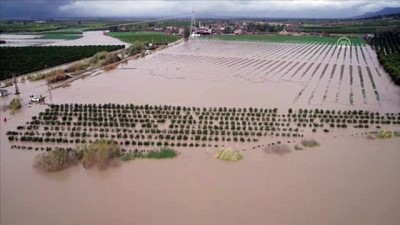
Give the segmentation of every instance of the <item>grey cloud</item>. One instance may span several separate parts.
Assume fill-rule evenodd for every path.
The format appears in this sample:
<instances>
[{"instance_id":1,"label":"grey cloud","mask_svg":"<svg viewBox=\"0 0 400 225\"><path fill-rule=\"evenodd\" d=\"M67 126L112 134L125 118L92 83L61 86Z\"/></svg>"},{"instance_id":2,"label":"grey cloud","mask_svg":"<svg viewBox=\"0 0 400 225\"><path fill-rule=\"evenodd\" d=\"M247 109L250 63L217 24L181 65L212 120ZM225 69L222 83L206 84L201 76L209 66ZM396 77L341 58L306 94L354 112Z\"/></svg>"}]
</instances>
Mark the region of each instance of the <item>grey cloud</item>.
<instances>
[{"instance_id":1,"label":"grey cloud","mask_svg":"<svg viewBox=\"0 0 400 225\"><path fill-rule=\"evenodd\" d=\"M349 17L355 16L370 11L376 11L385 7L400 7L400 2L393 0L374 1L370 0L292 0L269 1L229 0L182 1L184 0L132 1L111 0L105 1L98 0L74 1L36 1L8 1L0 0L0 16L2 19L11 17L28 18L40 18L81 17L170 17L182 15L188 16L194 7L197 17L290 17L305 18L316 17L320 18Z\"/></svg>"},{"instance_id":2,"label":"grey cloud","mask_svg":"<svg viewBox=\"0 0 400 225\"><path fill-rule=\"evenodd\" d=\"M58 10L60 6L63 6L72 3L72 1L43 1L39 0L33 1L25 0L27 1L21 0L17 0L9 1L0 0L0 19L11 18L31 19L36 18L46 18L59 17L60 15Z\"/></svg>"}]
</instances>

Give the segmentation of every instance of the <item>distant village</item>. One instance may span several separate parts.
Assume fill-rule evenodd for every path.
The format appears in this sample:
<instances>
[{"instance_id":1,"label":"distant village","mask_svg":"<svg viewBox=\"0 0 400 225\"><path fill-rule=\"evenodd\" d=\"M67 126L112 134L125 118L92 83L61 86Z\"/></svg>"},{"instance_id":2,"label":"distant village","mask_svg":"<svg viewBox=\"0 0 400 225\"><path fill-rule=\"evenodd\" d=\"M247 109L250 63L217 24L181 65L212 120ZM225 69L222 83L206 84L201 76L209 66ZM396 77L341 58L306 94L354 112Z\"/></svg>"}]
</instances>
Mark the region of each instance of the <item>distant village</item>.
<instances>
[{"instance_id":1,"label":"distant village","mask_svg":"<svg viewBox=\"0 0 400 225\"><path fill-rule=\"evenodd\" d=\"M297 32L299 25L297 24L290 24L278 22L256 22L252 21L238 22L225 21L213 22L205 21L207 22L198 21L195 25L194 31L193 29L191 34L200 35L207 35L230 34L240 35L243 34L258 34L265 33L278 32L284 35L288 35L294 32ZM147 24L131 25L128 24L123 26L119 25L110 28L110 32L118 32L141 31L154 31L163 32L169 35L183 35L185 27L189 27L189 24L183 25L181 24L165 26L164 24L160 23L145 23Z\"/></svg>"},{"instance_id":2,"label":"distant village","mask_svg":"<svg viewBox=\"0 0 400 225\"><path fill-rule=\"evenodd\" d=\"M275 22L261 21L211 21L197 21L192 31L192 35L198 36L209 35L231 34L232 35L259 34L273 33L281 35L294 36L314 35L323 36L331 36L335 34L320 32L304 32L301 28L305 26L304 22L298 21ZM171 23L167 25L160 23L146 23L137 25L117 25L110 28L110 32L119 32L142 31L152 31L163 32L168 35L173 35L182 36L184 33L184 29L190 27L190 24L182 24L177 21ZM333 27L343 25L343 22L333 22L321 22L319 25L323 27Z\"/></svg>"}]
</instances>

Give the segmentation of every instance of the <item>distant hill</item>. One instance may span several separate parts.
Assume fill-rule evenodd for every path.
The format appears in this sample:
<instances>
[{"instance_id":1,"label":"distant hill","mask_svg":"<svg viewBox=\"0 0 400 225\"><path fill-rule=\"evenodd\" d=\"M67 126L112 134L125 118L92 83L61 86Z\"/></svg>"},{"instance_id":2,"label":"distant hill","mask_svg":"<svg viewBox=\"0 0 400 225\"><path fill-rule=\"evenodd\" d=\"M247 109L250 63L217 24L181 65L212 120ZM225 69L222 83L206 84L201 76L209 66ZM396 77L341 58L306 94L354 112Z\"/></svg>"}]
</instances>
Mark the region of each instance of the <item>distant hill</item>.
<instances>
[{"instance_id":1,"label":"distant hill","mask_svg":"<svg viewBox=\"0 0 400 225\"><path fill-rule=\"evenodd\" d=\"M382 9L376 12L369 12L359 16L354 17L355 19L359 19L375 17L383 16L388 15L396 14L400 14L400 7L394 8L388 7L383 9Z\"/></svg>"}]
</instances>

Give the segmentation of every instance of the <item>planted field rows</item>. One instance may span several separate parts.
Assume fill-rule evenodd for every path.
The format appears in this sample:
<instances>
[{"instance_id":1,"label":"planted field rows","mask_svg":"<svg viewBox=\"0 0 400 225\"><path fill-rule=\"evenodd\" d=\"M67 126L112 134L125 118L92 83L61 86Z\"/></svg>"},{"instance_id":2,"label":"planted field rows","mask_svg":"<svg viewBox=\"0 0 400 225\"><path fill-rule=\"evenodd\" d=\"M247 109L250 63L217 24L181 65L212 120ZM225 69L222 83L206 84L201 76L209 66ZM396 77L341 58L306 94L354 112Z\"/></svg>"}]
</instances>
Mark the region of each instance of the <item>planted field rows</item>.
<instances>
[{"instance_id":1,"label":"planted field rows","mask_svg":"<svg viewBox=\"0 0 400 225\"><path fill-rule=\"evenodd\" d=\"M294 85L297 93L293 95L293 103L314 105L335 104L361 106L373 105L377 106L381 105L382 94L388 94L385 86L390 85L377 61L376 56L370 47L362 45L346 47L329 44L321 44L317 42L309 44L288 43L225 41L205 39L206 40L194 40L179 46L173 47L151 57L152 59L130 63L133 67L146 70L151 70L153 75L170 79L186 79L225 83L240 82L247 82L257 84L285 83L289 85Z\"/></svg>"},{"instance_id":2,"label":"planted field rows","mask_svg":"<svg viewBox=\"0 0 400 225\"><path fill-rule=\"evenodd\" d=\"M238 145L242 147L255 149L267 145L279 144L283 142L289 143L297 138L302 138L306 130L314 132L326 133L339 131L343 133L344 129L361 132L372 131L388 125L396 127L400 126L400 113L390 113L383 114L362 110L351 110L345 111L314 109L316 110L300 109L295 111L290 109L286 112L279 112L277 108L193 107L166 105L154 105L110 104L72 104L50 105L45 111L41 112L23 125L18 126L13 130L7 132L8 139L11 143L11 148L21 150L49 151L61 148L65 149L72 148L77 145L92 143L102 139L112 140L123 146L123 152L145 152L156 147L213 148Z\"/></svg>"}]
</instances>

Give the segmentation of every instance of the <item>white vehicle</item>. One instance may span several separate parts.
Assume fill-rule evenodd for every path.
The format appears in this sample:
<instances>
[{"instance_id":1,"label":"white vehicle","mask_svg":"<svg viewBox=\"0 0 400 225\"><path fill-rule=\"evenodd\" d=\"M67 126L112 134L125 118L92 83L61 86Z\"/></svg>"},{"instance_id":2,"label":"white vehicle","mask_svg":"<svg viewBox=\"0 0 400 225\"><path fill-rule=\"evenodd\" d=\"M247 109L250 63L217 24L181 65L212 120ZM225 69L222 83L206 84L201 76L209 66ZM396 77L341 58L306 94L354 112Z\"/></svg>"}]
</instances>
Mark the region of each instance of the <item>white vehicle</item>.
<instances>
[{"instance_id":1,"label":"white vehicle","mask_svg":"<svg viewBox=\"0 0 400 225\"><path fill-rule=\"evenodd\" d=\"M43 97L42 96L38 97L33 95L30 95L29 98L31 102L38 102L42 101Z\"/></svg>"}]
</instances>

